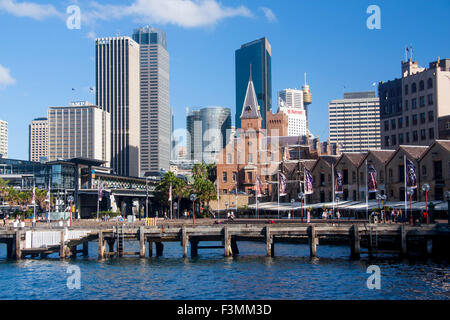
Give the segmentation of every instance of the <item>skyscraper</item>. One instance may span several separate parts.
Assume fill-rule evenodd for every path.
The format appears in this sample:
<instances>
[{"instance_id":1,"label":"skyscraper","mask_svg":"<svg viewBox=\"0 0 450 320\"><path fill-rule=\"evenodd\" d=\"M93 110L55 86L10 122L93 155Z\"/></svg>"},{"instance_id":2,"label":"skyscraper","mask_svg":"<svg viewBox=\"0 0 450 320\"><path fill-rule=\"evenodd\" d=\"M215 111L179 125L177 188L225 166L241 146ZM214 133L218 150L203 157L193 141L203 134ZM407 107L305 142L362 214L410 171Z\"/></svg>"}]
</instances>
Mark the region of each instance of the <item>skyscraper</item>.
<instances>
[{"instance_id":1,"label":"skyscraper","mask_svg":"<svg viewBox=\"0 0 450 320\"><path fill-rule=\"evenodd\" d=\"M241 128L241 121L240 117L246 93L250 71L251 69L251 74L262 118L262 127L267 129L267 121L266 114L271 111L272 107L271 66L271 45L265 37L242 45L240 49L236 50L235 54L236 100L236 109L235 122L236 128Z\"/></svg>"},{"instance_id":2,"label":"skyscraper","mask_svg":"<svg viewBox=\"0 0 450 320\"><path fill-rule=\"evenodd\" d=\"M49 160L52 161L59 159L68 159L77 157L81 157L106 161L106 166L109 166L110 158L111 134L110 129L111 121L109 113L88 102L72 102L68 107L50 107L48 111L48 140L49 144L48 149Z\"/></svg>"},{"instance_id":3,"label":"skyscraper","mask_svg":"<svg viewBox=\"0 0 450 320\"><path fill-rule=\"evenodd\" d=\"M133 33L133 39L140 44L140 99L141 109L140 113L141 117L141 148L140 152L141 166L141 176L150 171L158 171L161 169L168 170L170 165L171 135L171 118L169 76L169 54L167 50L166 35L163 31L148 26L139 29L135 29Z\"/></svg>"},{"instance_id":4,"label":"skyscraper","mask_svg":"<svg viewBox=\"0 0 450 320\"><path fill-rule=\"evenodd\" d=\"M0 157L7 158L8 156L8 122L1 120L0 121Z\"/></svg>"},{"instance_id":5,"label":"skyscraper","mask_svg":"<svg viewBox=\"0 0 450 320\"><path fill-rule=\"evenodd\" d=\"M202 160L202 123L200 111L196 110L191 111L193 112L188 112L186 119L186 129L188 134L187 141L187 158L191 160L195 160L201 162Z\"/></svg>"},{"instance_id":6,"label":"skyscraper","mask_svg":"<svg viewBox=\"0 0 450 320\"><path fill-rule=\"evenodd\" d=\"M380 120L380 104L379 99L373 91L361 92L344 93L344 99L332 100L329 104L329 127L330 143L342 144L341 152L364 152L373 149L381 149Z\"/></svg>"},{"instance_id":7,"label":"skyscraper","mask_svg":"<svg viewBox=\"0 0 450 320\"><path fill-rule=\"evenodd\" d=\"M278 95L279 99L279 107L281 106L289 108L293 108L304 109L303 100L303 92L302 90L292 89L284 89L280 91Z\"/></svg>"},{"instance_id":8,"label":"skyscraper","mask_svg":"<svg viewBox=\"0 0 450 320\"><path fill-rule=\"evenodd\" d=\"M46 117L37 118L32 120L29 126L29 161L39 162L42 159L48 158L48 144L49 146L48 137L48 121Z\"/></svg>"},{"instance_id":9,"label":"skyscraper","mask_svg":"<svg viewBox=\"0 0 450 320\"><path fill-rule=\"evenodd\" d=\"M208 164L216 162L218 155L228 142L231 131L231 111L229 108L219 107L205 107L200 110L200 114L202 123L202 138L203 136L202 146L203 162Z\"/></svg>"},{"instance_id":10,"label":"skyscraper","mask_svg":"<svg viewBox=\"0 0 450 320\"><path fill-rule=\"evenodd\" d=\"M111 116L111 166L117 174L127 176L140 176L140 158L139 154L140 144L140 57L139 44L129 37L96 38L96 84L97 88L96 105L109 112Z\"/></svg>"}]
</instances>

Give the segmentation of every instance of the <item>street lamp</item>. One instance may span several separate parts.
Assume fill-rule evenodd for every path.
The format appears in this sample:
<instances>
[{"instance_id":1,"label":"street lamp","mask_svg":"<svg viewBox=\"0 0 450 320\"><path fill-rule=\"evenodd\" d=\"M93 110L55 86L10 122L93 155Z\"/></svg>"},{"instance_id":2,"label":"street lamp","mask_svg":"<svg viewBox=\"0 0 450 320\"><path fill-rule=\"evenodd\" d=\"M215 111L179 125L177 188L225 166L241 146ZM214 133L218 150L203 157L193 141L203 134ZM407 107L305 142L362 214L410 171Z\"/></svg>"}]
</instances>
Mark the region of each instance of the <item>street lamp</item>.
<instances>
[{"instance_id":1,"label":"street lamp","mask_svg":"<svg viewBox=\"0 0 450 320\"><path fill-rule=\"evenodd\" d=\"M413 221L412 206L412 197L414 193L414 190L412 188L408 188L407 191L408 196L409 194L410 200L410 224L413 225Z\"/></svg>"},{"instance_id":2,"label":"street lamp","mask_svg":"<svg viewBox=\"0 0 450 320\"><path fill-rule=\"evenodd\" d=\"M190 199L193 203L193 224L195 224L195 202L197 198L197 195L195 194L191 194Z\"/></svg>"},{"instance_id":3,"label":"street lamp","mask_svg":"<svg viewBox=\"0 0 450 320\"><path fill-rule=\"evenodd\" d=\"M341 200L339 196L336 196L335 200L336 202L336 210L338 213L339 209L339 201ZM333 216L332 218L334 218ZM334 212L333 213L334 215ZM337 216L337 213L336 214Z\"/></svg>"},{"instance_id":4,"label":"street lamp","mask_svg":"<svg viewBox=\"0 0 450 320\"><path fill-rule=\"evenodd\" d=\"M445 194L445 199L447 200L448 204L448 223L450 226L450 191L446 191Z\"/></svg>"},{"instance_id":5,"label":"street lamp","mask_svg":"<svg viewBox=\"0 0 450 320\"><path fill-rule=\"evenodd\" d=\"M301 223L303 223L303 203L305 195L303 192L299 192L298 195L298 197L301 203Z\"/></svg>"},{"instance_id":6,"label":"street lamp","mask_svg":"<svg viewBox=\"0 0 450 320\"><path fill-rule=\"evenodd\" d=\"M426 197L426 223L429 224L429 219L428 208L428 204L427 204L428 202L427 195L430 189L430 185L425 183L424 185L423 183L422 189L425 193Z\"/></svg>"}]
</instances>

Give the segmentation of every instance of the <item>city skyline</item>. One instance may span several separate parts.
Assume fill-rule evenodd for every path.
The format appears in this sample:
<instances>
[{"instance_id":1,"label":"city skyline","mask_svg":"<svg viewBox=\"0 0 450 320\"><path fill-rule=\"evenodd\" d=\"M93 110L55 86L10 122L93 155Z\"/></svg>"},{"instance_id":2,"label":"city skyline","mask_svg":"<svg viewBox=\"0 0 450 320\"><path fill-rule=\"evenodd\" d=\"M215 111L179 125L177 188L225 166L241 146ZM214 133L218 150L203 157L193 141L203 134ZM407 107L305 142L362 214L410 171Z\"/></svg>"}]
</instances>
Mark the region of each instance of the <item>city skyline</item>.
<instances>
[{"instance_id":1,"label":"city skyline","mask_svg":"<svg viewBox=\"0 0 450 320\"><path fill-rule=\"evenodd\" d=\"M308 82L315 97L309 112L311 133L324 139L328 136L327 128L323 128L321 121L328 113L328 101L341 96L345 86L346 91L368 91L372 83L398 78L398 65L404 57L404 46L412 44L414 48L414 59L423 67L429 62L448 57L450 45L440 40L447 36L450 24L444 17L447 10L436 10L436 6L442 8L450 6L448 2L432 3L414 2L405 7L402 2L390 3L384 0L377 3L382 11L381 30L369 30L366 26L368 1L349 4L337 4L330 1L327 5L303 2L281 3L272 9L272 19L267 17L261 8L273 5L268 1L262 1L256 5L249 1L241 1L232 5L222 4L219 10L233 9L232 14L220 16L211 22L191 25L183 19L179 24L170 19L162 20L157 17L145 17L147 21L111 18L110 22L102 18L93 24L82 20L81 30L68 30L65 25L65 19L48 16L29 18L33 13L19 19L0 2L1 30L5 43L14 44L14 50L4 51L0 56L0 119L9 122L9 157L26 159L28 155L28 125L34 118L45 116L47 108L53 105L63 105L72 100L93 100L94 96L88 88L95 87L95 56L92 37L112 37L118 34L132 36L132 30L147 24L165 31L170 40L171 64L171 105L175 114L175 128L185 128L185 107L195 105L220 105L231 108L234 117L236 110L234 88L234 53L242 44L264 37L270 41L272 48L272 97L276 97L278 91L284 88L300 88L303 83L303 73L308 72ZM78 2L85 15L93 11L85 1ZM409 24L407 33L403 26L420 17L423 24ZM66 7L62 5L53 5L57 12L65 12ZM27 34L27 42L18 42L14 40ZM55 38L63 42L56 49L50 46L55 43ZM291 18L294 13L300 17L295 21ZM350 48L344 44L349 41L353 42ZM355 52L354 47L360 47L359 52ZM47 33L50 37L38 37ZM28 50L30 46L40 50ZM295 35L299 41L291 40ZM324 63L328 60L334 63Z\"/></svg>"}]
</instances>

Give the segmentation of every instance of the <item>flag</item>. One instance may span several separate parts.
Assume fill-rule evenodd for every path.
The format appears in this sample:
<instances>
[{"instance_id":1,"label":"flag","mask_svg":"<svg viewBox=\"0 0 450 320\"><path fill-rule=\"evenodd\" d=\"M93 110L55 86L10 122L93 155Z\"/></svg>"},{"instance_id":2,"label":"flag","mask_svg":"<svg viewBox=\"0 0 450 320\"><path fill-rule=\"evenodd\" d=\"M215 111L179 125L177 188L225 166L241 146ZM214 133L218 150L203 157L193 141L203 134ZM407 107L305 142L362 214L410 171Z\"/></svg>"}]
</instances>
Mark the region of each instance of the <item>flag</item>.
<instances>
[{"instance_id":1,"label":"flag","mask_svg":"<svg viewBox=\"0 0 450 320\"><path fill-rule=\"evenodd\" d=\"M313 194L313 178L310 171L309 170L305 168L304 171L304 194Z\"/></svg>"},{"instance_id":2,"label":"flag","mask_svg":"<svg viewBox=\"0 0 450 320\"><path fill-rule=\"evenodd\" d=\"M263 188L261 180L259 176L256 176L256 197L262 197L262 186Z\"/></svg>"},{"instance_id":3,"label":"flag","mask_svg":"<svg viewBox=\"0 0 450 320\"><path fill-rule=\"evenodd\" d=\"M102 197L103 193L102 185L101 181L99 181L98 196L98 200L99 202L102 201Z\"/></svg>"},{"instance_id":4,"label":"flag","mask_svg":"<svg viewBox=\"0 0 450 320\"><path fill-rule=\"evenodd\" d=\"M35 187L33 187L32 199L32 203L34 206L35 202Z\"/></svg>"},{"instance_id":5,"label":"flag","mask_svg":"<svg viewBox=\"0 0 450 320\"><path fill-rule=\"evenodd\" d=\"M377 192L377 174L376 169L372 166L374 165L369 165L367 170L368 174L367 180L368 182L368 192Z\"/></svg>"},{"instance_id":6,"label":"flag","mask_svg":"<svg viewBox=\"0 0 450 320\"><path fill-rule=\"evenodd\" d=\"M50 183L49 186L46 196L46 198L45 202L49 202L50 204Z\"/></svg>"},{"instance_id":7,"label":"flag","mask_svg":"<svg viewBox=\"0 0 450 320\"><path fill-rule=\"evenodd\" d=\"M279 195L281 196L285 196L287 194L286 191L286 177L283 173L279 172Z\"/></svg>"},{"instance_id":8,"label":"flag","mask_svg":"<svg viewBox=\"0 0 450 320\"><path fill-rule=\"evenodd\" d=\"M415 167L412 161L406 159L407 169L407 187L411 188L412 189L416 189L417 187L417 180L416 176Z\"/></svg>"},{"instance_id":9,"label":"flag","mask_svg":"<svg viewBox=\"0 0 450 320\"><path fill-rule=\"evenodd\" d=\"M337 172L336 170L335 175L335 194L339 194L343 193L343 177L341 172Z\"/></svg>"},{"instance_id":10,"label":"flag","mask_svg":"<svg viewBox=\"0 0 450 320\"><path fill-rule=\"evenodd\" d=\"M171 202L172 200L172 184L170 184L169 189L169 194L168 201Z\"/></svg>"}]
</instances>

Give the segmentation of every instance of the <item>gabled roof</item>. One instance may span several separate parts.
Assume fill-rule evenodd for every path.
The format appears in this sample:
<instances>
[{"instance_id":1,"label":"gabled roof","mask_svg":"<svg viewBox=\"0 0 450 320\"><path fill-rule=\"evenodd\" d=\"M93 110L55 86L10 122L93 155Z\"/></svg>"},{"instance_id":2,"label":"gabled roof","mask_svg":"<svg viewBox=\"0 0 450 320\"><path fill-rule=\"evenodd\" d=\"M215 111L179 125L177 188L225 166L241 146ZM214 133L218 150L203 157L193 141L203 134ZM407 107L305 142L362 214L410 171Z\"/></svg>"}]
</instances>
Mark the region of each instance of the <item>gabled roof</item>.
<instances>
[{"instance_id":1,"label":"gabled roof","mask_svg":"<svg viewBox=\"0 0 450 320\"><path fill-rule=\"evenodd\" d=\"M314 159L312 160L306 160L302 161L303 165L310 171L312 171L313 168L318 161L318 159Z\"/></svg>"},{"instance_id":2,"label":"gabled roof","mask_svg":"<svg viewBox=\"0 0 450 320\"><path fill-rule=\"evenodd\" d=\"M251 67L250 70L250 76L244 101L240 118L243 119L257 119L261 118L261 116L258 109L258 102L256 94L251 75Z\"/></svg>"},{"instance_id":3,"label":"gabled roof","mask_svg":"<svg viewBox=\"0 0 450 320\"><path fill-rule=\"evenodd\" d=\"M341 162L344 157L348 159L355 167L359 167L360 164L363 160L366 157L367 153L361 153L357 152L351 153L353 152L346 152L348 153L343 153L338 161L339 162ZM336 166L338 164L337 162Z\"/></svg>"},{"instance_id":4,"label":"gabled roof","mask_svg":"<svg viewBox=\"0 0 450 320\"><path fill-rule=\"evenodd\" d=\"M435 140L435 142L421 155L420 160L421 160L427 155L430 150L434 148L434 146L438 145L445 149L446 151L450 152L450 140Z\"/></svg>"},{"instance_id":5,"label":"gabled roof","mask_svg":"<svg viewBox=\"0 0 450 320\"><path fill-rule=\"evenodd\" d=\"M396 151L392 154L386 164L388 163L402 150L411 158L415 160L419 160L423 154L427 151L428 147L426 146L422 146L404 145L400 145Z\"/></svg>"},{"instance_id":6,"label":"gabled roof","mask_svg":"<svg viewBox=\"0 0 450 320\"><path fill-rule=\"evenodd\" d=\"M320 162L320 160L323 160L330 168L332 164L336 164L339 159L339 156L337 156L323 155L318 158L312 167L310 171L313 171L315 168Z\"/></svg>"},{"instance_id":7,"label":"gabled roof","mask_svg":"<svg viewBox=\"0 0 450 320\"><path fill-rule=\"evenodd\" d=\"M360 164L360 167L364 161L370 156L368 155L372 155L380 161L381 163L386 164L392 155L394 152L395 154L395 150L370 150L362 160Z\"/></svg>"}]
</instances>

